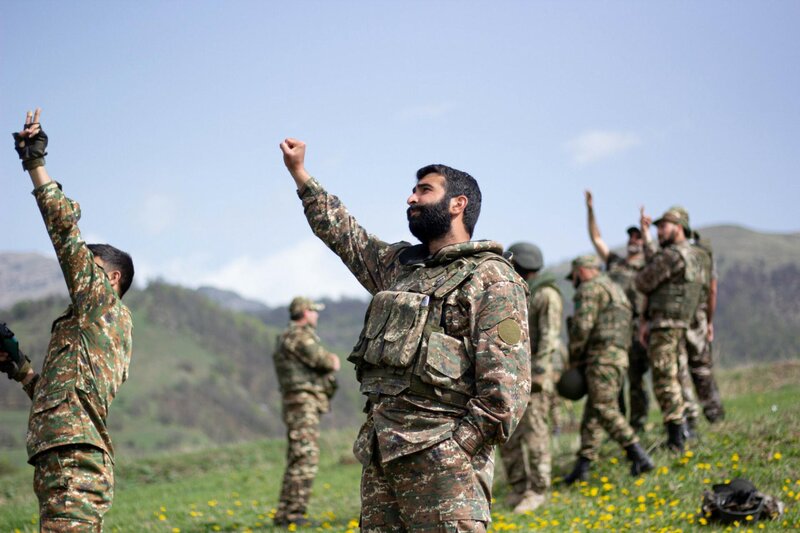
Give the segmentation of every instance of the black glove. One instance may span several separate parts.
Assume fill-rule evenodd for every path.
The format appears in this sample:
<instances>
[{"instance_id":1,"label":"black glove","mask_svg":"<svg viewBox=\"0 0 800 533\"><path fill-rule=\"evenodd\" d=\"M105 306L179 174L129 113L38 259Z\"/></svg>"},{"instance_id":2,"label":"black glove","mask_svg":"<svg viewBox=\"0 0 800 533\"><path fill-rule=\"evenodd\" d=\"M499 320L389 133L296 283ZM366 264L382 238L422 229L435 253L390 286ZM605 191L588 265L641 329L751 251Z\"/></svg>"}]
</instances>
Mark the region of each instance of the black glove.
<instances>
[{"instance_id":1,"label":"black glove","mask_svg":"<svg viewBox=\"0 0 800 533\"><path fill-rule=\"evenodd\" d=\"M0 363L0 371L7 374L9 378L18 381L22 381L31 369L30 362L26 355L19 350L18 342L13 332L9 329L5 323L0 323L0 350L8 354L8 360Z\"/></svg>"},{"instance_id":2,"label":"black glove","mask_svg":"<svg viewBox=\"0 0 800 533\"><path fill-rule=\"evenodd\" d=\"M23 169L28 171L41 166L44 166L45 162L44 156L47 155L46 149L48 142L48 138L45 132L40 129L38 133L31 137L24 137L16 132L12 133L15 143L15 148L22 162ZM31 125L25 125L26 128Z\"/></svg>"}]
</instances>

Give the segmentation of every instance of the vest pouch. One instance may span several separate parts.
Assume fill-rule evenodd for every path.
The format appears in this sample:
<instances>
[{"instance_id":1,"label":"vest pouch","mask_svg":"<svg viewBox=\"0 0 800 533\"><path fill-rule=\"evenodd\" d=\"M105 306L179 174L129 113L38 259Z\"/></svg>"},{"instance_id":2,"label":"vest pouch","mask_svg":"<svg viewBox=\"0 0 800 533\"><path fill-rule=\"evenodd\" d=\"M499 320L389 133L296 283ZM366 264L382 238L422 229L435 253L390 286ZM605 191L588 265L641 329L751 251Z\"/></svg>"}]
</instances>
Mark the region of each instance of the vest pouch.
<instances>
[{"instance_id":1,"label":"vest pouch","mask_svg":"<svg viewBox=\"0 0 800 533\"><path fill-rule=\"evenodd\" d=\"M463 342L458 339L439 332L433 332L428 339L428 345L425 360L420 378L424 382L439 388L466 393L470 392L471 384L465 382L462 378L472 364Z\"/></svg>"},{"instance_id":2,"label":"vest pouch","mask_svg":"<svg viewBox=\"0 0 800 533\"><path fill-rule=\"evenodd\" d=\"M423 294L397 291L381 291L373 298L372 306L365 329L365 337L364 360L374 365L402 368L408 367L416 356L429 310L429 297Z\"/></svg>"}]
</instances>

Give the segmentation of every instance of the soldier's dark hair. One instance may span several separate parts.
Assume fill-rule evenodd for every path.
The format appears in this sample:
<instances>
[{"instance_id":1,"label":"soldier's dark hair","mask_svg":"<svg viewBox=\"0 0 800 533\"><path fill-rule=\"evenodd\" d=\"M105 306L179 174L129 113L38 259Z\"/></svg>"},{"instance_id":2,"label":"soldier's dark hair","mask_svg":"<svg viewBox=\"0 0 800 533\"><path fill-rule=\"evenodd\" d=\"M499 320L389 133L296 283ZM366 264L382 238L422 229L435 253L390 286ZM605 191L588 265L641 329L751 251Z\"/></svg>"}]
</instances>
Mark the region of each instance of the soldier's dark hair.
<instances>
[{"instance_id":1,"label":"soldier's dark hair","mask_svg":"<svg viewBox=\"0 0 800 533\"><path fill-rule=\"evenodd\" d=\"M107 266L107 270L117 270L121 273L120 280L120 297L121 299L131 286L134 275L134 268L131 256L127 253L108 244L89 244L88 247L94 256L100 258Z\"/></svg>"},{"instance_id":2,"label":"soldier's dark hair","mask_svg":"<svg viewBox=\"0 0 800 533\"><path fill-rule=\"evenodd\" d=\"M431 164L419 169L416 174L417 180L421 179L430 173L442 175L445 179L445 200L449 200L457 196L463 195L467 197L468 203L463 214L463 220L466 231L472 236L480 213L482 196L477 182L472 176L465 172L440 164Z\"/></svg>"}]
</instances>

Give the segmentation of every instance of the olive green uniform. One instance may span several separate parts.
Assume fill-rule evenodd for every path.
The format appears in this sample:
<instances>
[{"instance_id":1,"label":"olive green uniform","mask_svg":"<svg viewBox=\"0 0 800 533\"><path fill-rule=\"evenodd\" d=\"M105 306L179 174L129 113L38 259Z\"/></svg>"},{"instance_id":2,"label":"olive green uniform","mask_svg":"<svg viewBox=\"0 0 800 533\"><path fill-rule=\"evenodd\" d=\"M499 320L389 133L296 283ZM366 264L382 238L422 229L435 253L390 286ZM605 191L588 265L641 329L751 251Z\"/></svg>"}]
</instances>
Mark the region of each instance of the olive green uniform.
<instances>
[{"instance_id":1,"label":"olive green uniform","mask_svg":"<svg viewBox=\"0 0 800 533\"><path fill-rule=\"evenodd\" d=\"M319 446L318 442L320 414L329 411L329 396L332 392L333 376L335 355L323 348L313 326L309 324L301 325L293 322L278 338L274 361L282 395L283 419L287 427L287 459L278 506L274 519L276 523L297 522L306 512L319 462Z\"/></svg>"},{"instance_id":2,"label":"olive green uniform","mask_svg":"<svg viewBox=\"0 0 800 533\"><path fill-rule=\"evenodd\" d=\"M588 391L588 396L581 425L581 445L577 455L590 461L596 461L602 438L602 429L624 448L638 442L635 433L619 409L618 396L623 385L628 363L627 354L631 340L631 305L623 290L605 274L599 273L593 278L580 284L574 296L575 311L569 326L569 356L571 365L579 365L584 368Z\"/></svg>"}]
</instances>

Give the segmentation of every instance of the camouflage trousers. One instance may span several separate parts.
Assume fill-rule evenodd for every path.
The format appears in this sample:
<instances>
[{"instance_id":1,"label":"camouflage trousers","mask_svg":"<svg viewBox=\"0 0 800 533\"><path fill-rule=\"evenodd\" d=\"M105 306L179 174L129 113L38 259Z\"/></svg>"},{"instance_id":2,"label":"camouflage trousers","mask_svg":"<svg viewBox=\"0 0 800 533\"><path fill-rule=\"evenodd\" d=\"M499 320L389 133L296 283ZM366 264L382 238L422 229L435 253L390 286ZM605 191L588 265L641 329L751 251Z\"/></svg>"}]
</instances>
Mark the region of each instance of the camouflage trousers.
<instances>
[{"instance_id":1,"label":"camouflage trousers","mask_svg":"<svg viewBox=\"0 0 800 533\"><path fill-rule=\"evenodd\" d=\"M68 445L50 449L38 455L35 460L34 481L34 491L39 501L40 532L101 532L103 528L103 517L110 508L113 500L114 484L113 466L107 454L98 448L88 445Z\"/></svg>"},{"instance_id":2,"label":"camouflage trousers","mask_svg":"<svg viewBox=\"0 0 800 533\"><path fill-rule=\"evenodd\" d=\"M684 349L680 352L678 361L679 365L679 381L681 386L684 408L684 417L693 428L700 415L700 407L697 400L689 369L688 354L686 348L687 343L684 343Z\"/></svg>"},{"instance_id":3,"label":"camouflage trousers","mask_svg":"<svg viewBox=\"0 0 800 533\"><path fill-rule=\"evenodd\" d=\"M638 442L637 436L619 409L618 396L624 382L625 368L617 365L597 364L589 364L586 369L586 378L588 394L580 429L581 439L581 445L577 455L592 461L597 460L599 450L603 437L603 430L608 433L611 438L623 447Z\"/></svg>"},{"instance_id":4,"label":"camouflage trousers","mask_svg":"<svg viewBox=\"0 0 800 533\"><path fill-rule=\"evenodd\" d=\"M485 532L490 518L491 491L494 466L492 447L486 446L472 458L451 438L424 450L381 464L377 446L369 464L363 468L361 480L361 516L360 525L362 533L387 533L412 532L416 533Z\"/></svg>"},{"instance_id":5,"label":"camouflage trousers","mask_svg":"<svg viewBox=\"0 0 800 533\"><path fill-rule=\"evenodd\" d=\"M505 470L507 479L514 493L522 495L527 489L542 494L550 487L551 477L551 469L550 434L548 423L552 398L552 394L548 389L540 392L532 393L526 410L516 429L509 439L500 449L500 454Z\"/></svg>"},{"instance_id":6,"label":"camouflage trousers","mask_svg":"<svg viewBox=\"0 0 800 533\"><path fill-rule=\"evenodd\" d=\"M718 387L713 374L712 344L707 340L708 329L707 316L702 312L697 315L696 320L687 332L687 340L686 345L687 349L688 367L697 397L701 405L705 416L709 422L714 422L724 417L724 411Z\"/></svg>"},{"instance_id":7,"label":"camouflage trousers","mask_svg":"<svg viewBox=\"0 0 800 533\"><path fill-rule=\"evenodd\" d=\"M629 362L628 372L630 413L629 418L631 426L635 429L644 428L648 418L650 400L648 390L648 385L645 376L649 369L649 363L646 347L641 344L638 339L634 339L628 352Z\"/></svg>"},{"instance_id":8,"label":"camouflage trousers","mask_svg":"<svg viewBox=\"0 0 800 533\"><path fill-rule=\"evenodd\" d=\"M278 507L274 518L276 522L287 520L292 521L303 517L306 512L310 498L312 486L318 470L319 456L318 440L319 436L320 406L313 395L299 393L290 398L284 398L283 418L287 428L287 437L288 443L286 457L287 463L283 478Z\"/></svg>"},{"instance_id":9,"label":"camouflage trousers","mask_svg":"<svg viewBox=\"0 0 800 533\"><path fill-rule=\"evenodd\" d=\"M679 423L683 421L684 410L683 393L679 378L679 361L680 355L685 349L685 342L686 330L678 328L661 328L650 331L648 351L652 372L654 394L662 412L663 423Z\"/></svg>"}]
</instances>

